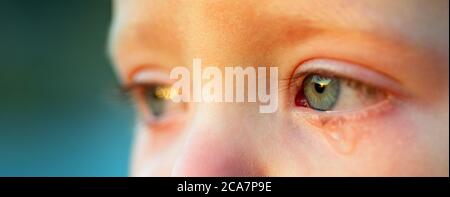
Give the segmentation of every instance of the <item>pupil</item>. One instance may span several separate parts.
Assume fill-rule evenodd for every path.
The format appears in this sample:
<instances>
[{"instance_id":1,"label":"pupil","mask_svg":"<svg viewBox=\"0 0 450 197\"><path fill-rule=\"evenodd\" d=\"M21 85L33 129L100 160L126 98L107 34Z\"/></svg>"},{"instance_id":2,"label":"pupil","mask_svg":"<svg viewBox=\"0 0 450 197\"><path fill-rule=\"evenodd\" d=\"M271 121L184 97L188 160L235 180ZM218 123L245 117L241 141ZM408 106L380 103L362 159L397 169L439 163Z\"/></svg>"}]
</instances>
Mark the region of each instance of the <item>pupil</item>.
<instances>
[{"instance_id":1,"label":"pupil","mask_svg":"<svg viewBox=\"0 0 450 197\"><path fill-rule=\"evenodd\" d=\"M321 93L319 94L323 93L326 87L327 86L322 84L316 83L314 85L316 92Z\"/></svg>"}]
</instances>

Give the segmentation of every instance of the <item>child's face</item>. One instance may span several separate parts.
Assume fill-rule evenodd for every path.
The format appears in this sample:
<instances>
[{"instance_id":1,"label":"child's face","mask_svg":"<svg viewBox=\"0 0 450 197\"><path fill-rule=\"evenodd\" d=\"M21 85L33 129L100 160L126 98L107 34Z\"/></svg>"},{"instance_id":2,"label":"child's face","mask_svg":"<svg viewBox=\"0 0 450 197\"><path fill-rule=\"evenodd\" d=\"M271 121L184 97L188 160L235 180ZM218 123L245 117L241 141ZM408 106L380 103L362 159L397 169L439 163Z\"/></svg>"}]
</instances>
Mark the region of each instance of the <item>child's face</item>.
<instances>
[{"instance_id":1,"label":"child's face","mask_svg":"<svg viewBox=\"0 0 450 197\"><path fill-rule=\"evenodd\" d=\"M376 176L449 176L449 156L449 20L448 0L417 0L317 1L279 0L237 1L184 1L116 0L111 39L111 51L118 74L123 84L131 88L138 114L131 175L145 176ZM168 77L172 67L185 66L191 70L193 58L201 58L203 67L216 66L223 71L225 66L278 66L278 110L274 113L259 113L259 102L228 103L220 102L202 103L174 103L154 95L158 88L173 83Z\"/></svg>"}]
</instances>

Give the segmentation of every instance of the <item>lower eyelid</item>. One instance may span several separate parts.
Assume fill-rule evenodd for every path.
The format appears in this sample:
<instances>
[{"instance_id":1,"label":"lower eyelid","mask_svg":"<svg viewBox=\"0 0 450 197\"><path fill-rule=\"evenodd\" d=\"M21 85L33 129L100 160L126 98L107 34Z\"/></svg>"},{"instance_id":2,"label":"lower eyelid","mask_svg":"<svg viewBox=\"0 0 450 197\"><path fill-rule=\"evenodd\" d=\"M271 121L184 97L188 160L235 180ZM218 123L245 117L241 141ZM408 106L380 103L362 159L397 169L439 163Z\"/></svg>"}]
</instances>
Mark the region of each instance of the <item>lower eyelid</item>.
<instances>
[{"instance_id":1,"label":"lower eyelid","mask_svg":"<svg viewBox=\"0 0 450 197\"><path fill-rule=\"evenodd\" d=\"M314 126L321 128L333 128L338 127L344 124L348 124L354 122L358 122L375 117L380 116L392 110L397 102L393 98L388 97L388 98L375 105L361 110L347 111L339 112L335 111L319 112L311 109L303 108L294 108L294 113Z\"/></svg>"}]
</instances>

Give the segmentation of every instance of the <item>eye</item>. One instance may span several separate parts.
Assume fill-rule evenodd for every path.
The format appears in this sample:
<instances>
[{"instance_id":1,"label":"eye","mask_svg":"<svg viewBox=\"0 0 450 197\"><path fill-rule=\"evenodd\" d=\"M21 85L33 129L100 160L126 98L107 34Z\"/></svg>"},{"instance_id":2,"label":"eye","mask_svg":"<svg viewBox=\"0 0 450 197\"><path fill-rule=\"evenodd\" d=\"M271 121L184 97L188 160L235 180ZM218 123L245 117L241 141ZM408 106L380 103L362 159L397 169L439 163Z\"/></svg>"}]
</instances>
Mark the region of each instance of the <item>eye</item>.
<instances>
[{"instance_id":1,"label":"eye","mask_svg":"<svg viewBox=\"0 0 450 197\"><path fill-rule=\"evenodd\" d=\"M170 127L171 128L181 124L181 122L185 119L188 106L187 103L179 102L177 103L172 101L170 93L172 89L171 85L172 83L167 72L155 68L149 69L146 67L140 68L133 72L131 77L130 75L130 82L125 86L125 90L131 94L137 109L139 120L143 122L147 125L155 129L157 128L166 130Z\"/></svg>"},{"instance_id":2,"label":"eye","mask_svg":"<svg viewBox=\"0 0 450 197\"><path fill-rule=\"evenodd\" d=\"M160 85L153 85L144 90L144 98L150 109L149 110L153 115L154 117L159 118L165 115L168 105L170 105L170 95L167 93L170 93L170 87L168 87Z\"/></svg>"},{"instance_id":3,"label":"eye","mask_svg":"<svg viewBox=\"0 0 450 197\"><path fill-rule=\"evenodd\" d=\"M312 131L316 131L324 136L327 141L337 152L344 154L350 154L354 150L362 136L370 132L374 128L378 128L373 126L382 124L386 117L392 117L393 112L401 106L402 99L407 97L407 94L400 82L382 73L375 71L376 67L370 67L366 65L353 64L348 62L328 59L314 59L305 62L298 66L291 77L289 85L290 91L289 96L292 118L293 122L303 126L312 128Z\"/></svg>"},{"instance_id":4,"label":"eye","mask_svg":"<svg viewBox=\"0 0 450 197\"><path fill-rule=\"evenodd\" d=\"M152 123L157 123L170 120L175 117L181 115L185 110L186 106L182 103L176 103L171 100L170 94L171 88L169 85L159 84L146 84L144 85L136 85L135 89L136 88L138 107L141 112L146 120Z\"/></svg>"},{"instance_id":5,"label":"eye","mask_svg":"<svg viewBox=\"0 0 450 197\"><path fill-rule=\"evenodd\" d=\"M340 83L339 79L314 74L306 77L303 83L303 88L297 94L295 101L297 106L309 106L314 109L324 111L332 109L336 103L338 99L340 92Z\"/></svg>"},{"instance_id":6,"label":"eye","mask_svg":"<svg viewBox=\"0 0 450 197\"><path fill-rule=\"evenodd\" d=\"M319 111L350 111L363 109L372 105L374 105L387 99L388 95L385 91L375 86L357 79L353 79L346 76L354 76L354 78L358 78L358 73L351 73L358 70L354 68L349 69L347 68L343 69L342 67L349 66L344 64L337 66L337 62L329 61L330 62L320 61L316 61L302 67L303 70L299 71L292 80L294 80L294 85L296 83L294 104L298 107L304 107ZM362 76L371 76L366 73ZM327 66L323 64L327 62ZM341 68L343 72L339 72ZM363 80L371 80L367 78Z\"/></svg>"}]
</instances>

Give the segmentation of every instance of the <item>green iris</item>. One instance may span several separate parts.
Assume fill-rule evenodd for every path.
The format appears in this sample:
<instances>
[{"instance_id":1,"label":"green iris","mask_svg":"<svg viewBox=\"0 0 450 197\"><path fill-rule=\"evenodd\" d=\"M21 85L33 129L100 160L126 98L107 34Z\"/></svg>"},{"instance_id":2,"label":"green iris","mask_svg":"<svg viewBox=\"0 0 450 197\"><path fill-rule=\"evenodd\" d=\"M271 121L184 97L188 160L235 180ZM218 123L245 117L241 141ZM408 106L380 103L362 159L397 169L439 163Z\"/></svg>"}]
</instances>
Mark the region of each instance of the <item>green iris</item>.
<instances>
[{"instance_id":1,"label":"green iris","mask_svg":"<svg viewBox=\"0 0 450 197\"><path fill-rule=\"evenodd\" d=\"M155 117L160 117L165 112L166 104L166 100L159 94L158 93L158 86L152 86L150 87L149 87L146 93L146 97L150 110Z\"/></svg>"},{"instance_id":2,"label":"green iris","mask_svg":"<svg viewBox=\"0 0 450 197\"><path fill-rule=\"evenodd\" d=\"M336 103L338 99L340 91L340 84L339 79L314 74L306 77L303 83L303 91L305 98L307 101L309 106L314 109L318 110L325 111L332 109Z\"/></svg>"}]
</instances>

